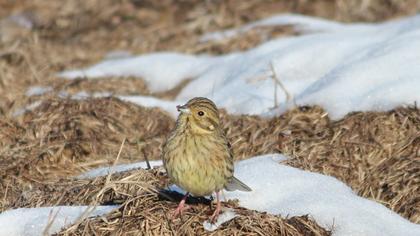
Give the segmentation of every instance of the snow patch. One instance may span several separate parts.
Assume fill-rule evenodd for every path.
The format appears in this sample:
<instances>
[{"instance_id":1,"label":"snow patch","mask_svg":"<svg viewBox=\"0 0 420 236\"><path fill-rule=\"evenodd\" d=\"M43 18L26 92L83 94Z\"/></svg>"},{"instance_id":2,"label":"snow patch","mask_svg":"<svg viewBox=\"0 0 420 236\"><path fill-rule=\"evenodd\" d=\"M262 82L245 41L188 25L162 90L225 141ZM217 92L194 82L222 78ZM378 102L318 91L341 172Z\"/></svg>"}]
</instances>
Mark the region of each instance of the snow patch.
<instances>
[{"instance_id":1,"label":"snow patch","mask_svg":"<svg viewBox=\"0 0 420 236\"><path fill-rule=\"evenodd\" d=\"M207 33L200 38L200 42L216 41L223 40L237 36L258 27L282 26L291 25L298 31L302 33L328 32L332 31L345 30L349 30L353 28L357 28L357 30L363 27L367 29L372 25L370 24L348 24L340 23L320 18L294 14L279 14L247 24L237 28L222 31Z\"/></svg>"},{"instance_id":2,"label":"snow patch","mask_svg":"<svg viewBox=\"0 0 420 236\"><path fill-rule=\"evenodd\" d=\"M186 102L169 101L156 98L148 96L118 96L118 98L124 101L132 102L132 103L145 107L157 107L161 108L166 111L175 119L179 114L179 113L176 108L177 105L181 105L185 103Z\"/></svg>"},{"instance_id":3,"label":"snow patch","mask_svg":"<svg viewBox=\"0 0 420 236\"><path fill-rule=\"evenodd\" d=\"M286 157L279 154L272 154L255 157L235 163L235 176L252 188L252 192L228 191L224 193L227 199L238 199L240 206L250 209L282 216L299 216L309 214L318 224L327 229L332 229L335 236L360 235L420 235L420 225L412 223L379 203L357 196L347 185L333 177L302 170L281 164ZM118 166L115 171L123 171L128 169L146 166L144 162ZM186 192L173 184L169 189L183 194ZM220 218L220 223L233 217L232 213L228 213L225 218ZM211 226L208 222L203 224L209 231L219 226ZM155 161L153 165L159 166L161 161Z\"/></svg>"},{"instance_id":4,"label":"snow patch","mask_svg":"<svg viewBox=\"0 0 420 236\"><path fill-rule=\"evenodd\" d=\"M203 224L204 229L207 231L213 231L219 228L222 224L231 220L237 216L235 212L231 209L223 209L223 213L219 215L216 222L214 223L209 222L211 221L205 221Z\"/></svg>"},{"instance_id":5,"label":"snow patch","mask_svg":"<svg viewBox=\"0 0 420 236\"><path fill-rule=\"evenodd\" d=\"M53 90L53 88L49 86L45 87L41 86L35 86L28 88L28 90L26 92L26 96L30 97L31 96L35 96L42 95Z\"/></svg>"},{"instance_id":6,"label":"snow patch","mask_svg":"<svg viewBox=\"0 0 420 236\"><path fill-rule=\"evenodd\" d=\"M185 79L198 77L202 73L212 64L212 58L204 56L193 56L175 53L165 53L157 53L134 57L108 59L90 68L79 70L73 70L60 73L59 76L68 79L73 79L82 77L95 78L110 76L120 76L124 77L133 76L144 79L147 84L149 89L153 92L159 92L174 88L174 87Z\"/></svg>"},{"instance_id":7,"label":"snow patch","mask_svg":"<svg viewBox=\"0 0 420 236\"><path fill-rule=\"evenodd\" d=\"M256 25L283 24L297 24L308 30L312 29L317 32L322 32L272 40L248 51L232 53L220 56L197 56L175 53L157 53L120 59L106 60L87 69L62 72L60 76L67 78L87 77L96 78L107 76L136 76L144 79L152 92L163 91L173 88L185 79L193 80L183 88L177 97L176 101L185 101L197 96L203 96L212 99L219 107L227 109L230 113L269 116L277 115L298 105L319 105L326 109L332 119L339 119L352 111L385 111L400 106L412 105L420 102L420 53L414 53L420 51L420 15L378 24L345 24L309 17L288 14L263 20L244 27L248 28ZM142 105L159 106L176 116L173 104L164 100L141 97L137 98L132 96L127 98ZM285 93L277 83L282 83L293 99L287 101ZM276 96L278 107L274 108ZM277 95L273 93L277 85Z\"/></svg>"},{"instance_id":8,"label":"snow patch","mask_svg":"<svg viewBox=\"0 0 420 236\"><path fill-rule=\"evenodd\" d=\"M306 171L280 164L277 159L283 155L274 154L261 156L239 162L235 167L235 176L252 188L253 192L226 192L227 199L238 199L241 206L251 209L286 216L296 216L308 214L319 224L327 229L333 229L336 236L345 235L420 235L420 226L410 222L381 204L358 196L345 184L333 177Z\"/></svg>"},{"instance_id":9,"label":"snow patch","mask_svg":"<svg viewBox=\"0 0 420 236\"><path fill-rule=\"evenodd\" d=\"M36 101L23 108L21 108L14 111L12 115L13 117L17 117L26 113L26 112L31 111L35 109L43 103L40 101Z\"/></svg>"},{"instance_id":10,"label":"snow patch","mask_svg":"<svg viewBox=\"0 0 420 236\"><path fill-rule=\"evenodd\" d=\"M27 236L35 236L50 235L58 232L63 228L72 224L81 217L83 218L97 216L106 214L119 207L117 206L99 206L95 207L81 206L58 206L54 207L26 208L22 208L11 210L0 213L0 235Z\"/></svg>"},{"instance_id":11,"label":"snow patch","mask_svg":"<svg viewBox=\"0 0 420 236\"><path fill-rule=\"evenodd\" d=\"M147 163L145 162L137 162L139 163L117 165L112 167L104 167L91 170L84 173L76 177L76 178L81 179L91 179L96 177L105 176L111 173L116 173L123 172L135 169L140 169L138 168L146 169L147 167ZM151 168L157 167L162 165L162 161L158 160L160 161L149 161Z\"/></svg>"}]
</instances>

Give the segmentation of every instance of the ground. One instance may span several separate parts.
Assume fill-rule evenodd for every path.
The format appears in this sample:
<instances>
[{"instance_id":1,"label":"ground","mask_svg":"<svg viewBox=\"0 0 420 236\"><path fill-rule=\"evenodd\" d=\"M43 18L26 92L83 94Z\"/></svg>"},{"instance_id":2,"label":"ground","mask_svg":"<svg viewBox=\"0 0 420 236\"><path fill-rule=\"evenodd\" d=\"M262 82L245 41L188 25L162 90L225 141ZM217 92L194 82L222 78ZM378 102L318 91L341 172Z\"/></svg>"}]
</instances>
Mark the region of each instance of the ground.
<instances>
[{"instance_id":1,"label":"ground","mask_svg":"<svg viewBox=\"0 0 420 236\"><path fill-rule=\"evenodd\" d=\"M251 48L266 40L298 34L291 26L264 28L266 38L252 30L241 36L218 42L199 42L199 38L203 33L237 26L280 12L294 12L329 18L345 22L366 21L382 21L416 13L420 7L418 1L395 1L391 0L373 1L256 1L129 1L46 1L5 1L0 4L0 144L0 212L13 208L37 206L120 203L124 206L118 211L105 217L86 220L59 233L64 235L101 234L135 234L139 232L170 234L187 234L204 233L201 222L210 214L206 204L197 204L181 219L171 224L167 219L168 212L177 205L157 193L169 181L157 170L134 171L93 180L73 180L73 176L95 167L113 164L120 149L119 163L159 159L160 147L175 121L163 110L140 107L114 98L94 98L83 100L71 100L60 95L63 91L73 95L80 91L151 95L171 100L188 81L169 91L152 94L140 78L108 78L102 81L82 79L68 81L57 78L56 73L66 69L84 67L100 60L110 52L126 50L134 54L166 50L190 53L203 53L218 54ZM350 114L338 121L332 121L321 107L298 107L280 116L269 119L252 116L234 116L222 111L223 127L232 143L237 161L259 154L278 152L291 157L286 164L303 169L334 176L347 184L359 195L377 201L414 223L420 223L420 110L416 107L400 108L387 112L361 112ZM223 225L221 229L212 234L235 234L329 235L333 229L324 229L307 216L289 218L252 211L238 207L235 202L225 203L241 212L241 217ZM54 88L50 92L40 95L28 96L26 92L30 86L48 86ZM41 105L21 115L16 115L19 109L40 100ZM17 23L16 18L27 20L25 24Z\"/></svg>"}]
</instances>

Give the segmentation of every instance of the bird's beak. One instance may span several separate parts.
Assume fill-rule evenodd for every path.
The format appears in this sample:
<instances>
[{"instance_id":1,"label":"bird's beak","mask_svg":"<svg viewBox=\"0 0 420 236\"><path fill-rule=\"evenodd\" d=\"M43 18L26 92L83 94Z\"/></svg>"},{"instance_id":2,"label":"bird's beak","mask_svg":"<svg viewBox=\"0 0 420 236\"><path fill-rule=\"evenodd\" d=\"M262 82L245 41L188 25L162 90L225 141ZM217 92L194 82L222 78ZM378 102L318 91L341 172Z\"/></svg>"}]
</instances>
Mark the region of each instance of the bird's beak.
<instances>
[{"instance_id":1,"label":"bird's beak","mask_svg":"<svg viewBox=\"0 0 420 236\"><path fill-rule=\"evenodd\" d=\"M185 105L181 105L183 106L179 105L175 107L177 108L177 110L182 113L189 113L190 111L190 109Z\"/></svg>"}]
</instances>

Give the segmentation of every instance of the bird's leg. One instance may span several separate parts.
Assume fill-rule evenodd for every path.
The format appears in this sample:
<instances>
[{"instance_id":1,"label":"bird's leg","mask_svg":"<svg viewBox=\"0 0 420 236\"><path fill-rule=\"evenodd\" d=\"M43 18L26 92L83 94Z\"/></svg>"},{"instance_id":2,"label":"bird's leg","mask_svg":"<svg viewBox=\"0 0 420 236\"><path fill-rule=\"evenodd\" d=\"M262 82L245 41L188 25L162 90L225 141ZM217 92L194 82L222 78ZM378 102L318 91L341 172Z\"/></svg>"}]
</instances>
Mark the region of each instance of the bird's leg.
<instances>
[{"instance_id":1,"label":"bird's leg","mask_svg":"<svg viewBox=\"0 0 420 236\"><path fill-rule=\"evenodd\" d=\"M172 219L174 219L179 215L181 215L184 210L188 208L189 208L189 207L185 205L186 200L189 194L189 192L187 192L183 197L175 211L174 211L172 215Z\"/></svg>"},{"instance_id":2,"label":"bird's leg","mask_svg":"<svg viewBox=\"0 0 420 236\"><path fill-rule=\"evenodd\" d=\"M216 208L210 219L212 223L215 223L219 215L221 208L221 204L219 196L220 192L221 191L217 191L216 194L216 199L217 203L216 204Z\"/></svg>"}]
</instances>

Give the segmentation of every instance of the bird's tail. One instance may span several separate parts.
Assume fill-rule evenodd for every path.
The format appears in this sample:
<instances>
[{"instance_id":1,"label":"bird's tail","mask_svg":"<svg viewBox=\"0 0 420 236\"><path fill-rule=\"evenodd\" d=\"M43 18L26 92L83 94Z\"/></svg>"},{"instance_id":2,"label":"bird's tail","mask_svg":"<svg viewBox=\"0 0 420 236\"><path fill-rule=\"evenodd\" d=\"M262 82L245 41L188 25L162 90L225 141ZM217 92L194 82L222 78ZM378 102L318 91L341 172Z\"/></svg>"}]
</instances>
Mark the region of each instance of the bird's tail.
<instances>
[{"instance_id":1,"label":"bird's tail","mask_svg":"<svg viewBox=\"0 0 420 236\"><path fill-rule=\"evenodd\" d=\"M233 175L232 177L228 183L226 184L225 189L229 191L239 190L242 191L248 191L246 192L252 191L252 189L235 177Z\"/></svg>"}]
</instances>

